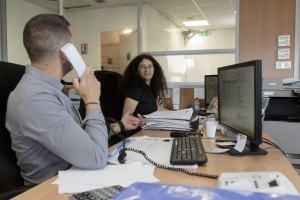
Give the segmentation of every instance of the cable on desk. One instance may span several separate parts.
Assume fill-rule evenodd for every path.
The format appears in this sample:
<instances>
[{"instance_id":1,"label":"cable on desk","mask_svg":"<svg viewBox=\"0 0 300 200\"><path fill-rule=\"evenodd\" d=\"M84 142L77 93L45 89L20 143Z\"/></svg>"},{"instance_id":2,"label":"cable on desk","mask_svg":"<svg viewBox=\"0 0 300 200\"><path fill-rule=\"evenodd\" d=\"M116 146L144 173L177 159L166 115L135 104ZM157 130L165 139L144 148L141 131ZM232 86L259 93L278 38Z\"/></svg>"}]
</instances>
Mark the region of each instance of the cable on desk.
<instances>
[{"instance_id":1,"label":"cable on desk","mask_svg":"<svg viewBox=\"0 0 300 200\"><path fill-rule=\"evenodd\" d=\"M125 164L126 159L125 161L125 159L127 155L126 152L126 147L125 143L126 143L125 137L119 134L115 134L118 135L116 136L122 139L122 149L119 150L119 153L118 160L120 164Z\"/></svg>"},{"instance_id":2,"label":"cable on desk","mask_svg":"<svg viewBox=\"0 0 300 200\"><path fill-rule=\"evenodd\" d=\"M194 172L184 169L180 168L172 167L160 164L157 163L149 158L146 154L146 153L140 150L132 148L127 148L125 144L126 143L125 138L121 135L117 134L118 137L122 138L123 144L123 148L119 150L119 153L118 160L120 164L125 164L125 159L127 155L126 152L126 150L135 152L140 154L149 162L155 166L159 168L166 169L168 170L182 172L189 175L203 177L207 178L216 179L218 178L218 175L214 175L202 173Z\"/></svg>"},{"instance_id":3,"label":"cable on desk","mask_svg":"<svg viewBox=\"0 0 300 200\"><path fill-rule=\"evenodd\" d=\"M277 144L270 140L266 138L262 138L263 142L266 141L272 144L272 146L276 146L276 148L280 148Z\"/></svg>"},{"instance_id":4,"label":"cable on desk","mask_svg":"<svg viewBox=\"0 0 300 200\"><path fill-rule=\"evenodd\" d=\"M283 152L283 151L277 144L266 138L262 138L262 142L263 142L272 146L278 149Z\"/></svg>"},{"instance_id":5,"label":"cable on desk","mask_svg":"<svg viewBox=\"0 0 300 200\"><path fill-rule=\"evenodd\" d=\"M276 144L268 139L264 138L262 138L262 142L270 145L279 150L286 156L285 152Z\"/></svg>"},{"instance_id":6,"label":"cable on desk","mask_svg":"<svg viewBox=\"0 0 300 200\"><path fill-rule=\"evenodd\" d=\"M203 177L207 178L216 179L218 178L218 175L214 175L202 173L194 172L184 169L180 168L172 167L156 163L156 162L152 160L147 156L145 152L132 148L124 148L127 150L135 152L140 154L144 156L145 159L155 166L159 168L166 169L168 170L182 172L189 175Z\"/></svg>"}]
</instances>

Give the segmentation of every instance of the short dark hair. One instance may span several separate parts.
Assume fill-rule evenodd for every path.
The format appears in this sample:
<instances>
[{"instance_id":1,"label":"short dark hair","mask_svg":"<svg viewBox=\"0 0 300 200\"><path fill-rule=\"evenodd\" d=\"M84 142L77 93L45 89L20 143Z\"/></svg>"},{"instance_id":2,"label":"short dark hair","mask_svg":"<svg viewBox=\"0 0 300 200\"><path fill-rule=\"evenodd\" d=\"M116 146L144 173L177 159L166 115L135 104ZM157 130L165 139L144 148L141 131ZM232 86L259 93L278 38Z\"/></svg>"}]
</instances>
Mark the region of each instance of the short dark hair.
<instances>
[{"instance_id":1,"label":"short dark hair","mask_svg":"<svg viewBox=\"0 0 300 200\"><path fill-rule=\"evenodd\" d=\"M62 46L70 41L72 34L69 28L70 24L63 16L52 14L41 14L33 17L26 23L23 33L23 43L25 47L31 61L32 62L40 61L40 60L52 58Z\"/></svg>"},{"instance_id":2,"label":"short dark hair","mask_svg":"<svg viewBox=\"0 0 300 200\"><path fill-rule=\"evenodd\" d=\"M152 55L148 54L141 54L137 56L128 64L128 65L125 70L124 75L122 87L123 91L125 91L130 88L148 87L145 82L143 78L139 75L138 70L139 65L140 63L143 59L147 59L151 61L153 65L154 69L154 73L150 83L151 88L153 93L156 97L160 95L164 95L163 91L167 89L166 79L162 68L155 58Z\"/></svg>"}]
</instances>

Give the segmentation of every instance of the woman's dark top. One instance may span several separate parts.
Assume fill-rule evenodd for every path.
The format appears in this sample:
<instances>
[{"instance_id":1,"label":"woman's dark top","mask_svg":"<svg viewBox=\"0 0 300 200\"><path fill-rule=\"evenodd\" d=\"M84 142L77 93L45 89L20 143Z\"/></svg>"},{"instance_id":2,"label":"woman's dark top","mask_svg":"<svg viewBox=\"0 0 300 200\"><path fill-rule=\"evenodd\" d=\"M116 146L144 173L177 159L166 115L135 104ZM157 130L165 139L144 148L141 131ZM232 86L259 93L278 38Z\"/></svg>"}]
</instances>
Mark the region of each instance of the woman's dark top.
<instances>
[{"instance_id":1,"label":"woman's dark top","mask_svg":"<svg viewBox=\"0 0 300 200\"><path fill-rule=\"evenodd\" d=\"M132 89L128 90L124 92L124 96L125 98L127 97L132 99L138 101L137 107L136 108L133 114L135 115L139 114L143 115L152 113L153 112L157 111L158 107L157 105L156 98L153 94L149 86L147 89L140 88Z\"/></svg>"}]
</instances>

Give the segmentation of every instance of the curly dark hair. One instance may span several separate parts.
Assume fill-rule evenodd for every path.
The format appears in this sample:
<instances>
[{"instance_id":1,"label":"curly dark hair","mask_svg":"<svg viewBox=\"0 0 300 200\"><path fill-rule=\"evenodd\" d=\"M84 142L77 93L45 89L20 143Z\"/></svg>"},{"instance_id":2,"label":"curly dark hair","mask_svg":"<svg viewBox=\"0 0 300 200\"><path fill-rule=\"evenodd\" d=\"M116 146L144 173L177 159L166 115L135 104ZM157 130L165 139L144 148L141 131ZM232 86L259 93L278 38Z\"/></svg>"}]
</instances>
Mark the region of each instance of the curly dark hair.
<instances>
[{"instance_id":1,"label":"curly dark hair","mask_svg":"<svg viewBox=\"0 0 300 200\"><path fill-rule=\"evenodd\" d=\"M141 88L139 87L145 88L149 87L145 82L145 80L139 75L138 70L139 65L144 58L149 60L152 62L154 69L154 73L150 83L150 87L153 93L156 97L160 95L164 96L164 92L167 88L166 79L162 68L158 62L149 54L141 54L137 56L128 64L128 65L125 70L124 75L122 87L123 91L133 88Z\"/></svg>"}]
</instances>

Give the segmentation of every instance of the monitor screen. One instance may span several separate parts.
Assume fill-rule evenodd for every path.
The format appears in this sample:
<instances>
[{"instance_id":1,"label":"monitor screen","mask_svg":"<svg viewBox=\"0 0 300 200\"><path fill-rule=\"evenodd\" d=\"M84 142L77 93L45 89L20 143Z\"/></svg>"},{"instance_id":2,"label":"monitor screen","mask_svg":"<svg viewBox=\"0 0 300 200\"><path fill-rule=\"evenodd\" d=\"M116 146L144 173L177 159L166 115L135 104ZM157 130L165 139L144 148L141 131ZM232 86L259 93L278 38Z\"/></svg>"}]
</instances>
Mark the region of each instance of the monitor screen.
<instances>
[{"instance_id":1,"label":"monitor screen","mask_svg":"<svg viewBox=\"0 0 300 200\"><path fill-rule=\"evenodd\" d=\"M204 83L205 89L205 104L206 108L208 107L213 99L218 96L218 75L205 75Z\"/></svg>"},{"instance_id":2,"label":"monitor screen","mask_svg":"<svg viewBox=\"0 0 300 200\"><path fill-rule=\"evenodd\" d=\"M262 118L261 109L262 89L261 60L255 60L253 61L246 62L218 68L218 116L219 124L235 134L239 133L247 136L247 145L243 152L238 152L233 148L229 149L231 154L239 154L262 155L268 153L258 147L262 142Z\"/></svg>"}]
</instances>

